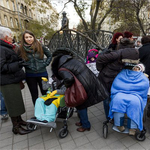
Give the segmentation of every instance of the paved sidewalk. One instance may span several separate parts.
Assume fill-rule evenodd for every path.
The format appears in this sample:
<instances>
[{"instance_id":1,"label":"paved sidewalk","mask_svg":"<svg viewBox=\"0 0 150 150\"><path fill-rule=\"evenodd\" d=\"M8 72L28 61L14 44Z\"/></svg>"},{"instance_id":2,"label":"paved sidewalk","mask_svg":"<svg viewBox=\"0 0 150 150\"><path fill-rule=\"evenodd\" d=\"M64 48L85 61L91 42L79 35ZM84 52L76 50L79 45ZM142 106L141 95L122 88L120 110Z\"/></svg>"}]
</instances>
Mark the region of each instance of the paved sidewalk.
<instances>
[{"instance_id":1,"label":"paved sidewalk","mask_svg":"<svg viewBox=\"0 0 150 150\"><path fill-rule=\"evenodd\" d=\"M37 130L27 135L14 135L11 130L12 130L12 125L9 117L9 120L5 122L0 120L0 150L49 150L63 150L61 149L68 150L88 150L86 149L93 150L95 149L100 150L117 150L115 149L122 150L146 150L150 149L150 119L147 119L145 125L147 129L146 138L146 140L142 142L137 141L134 137L124 134L118 133L112 130L111 127L113 125L109 125L109 132L107 140L103 138L102 129L103 124L102 124L105 119L102 103L96 104L98 105L93 106L88 109L89 119L91 123L92 127L90 131L85 131L87 132L81 133L77 132L75 124L78 120L76 112L68 121L68 125L69 133L67 137L63 139L60 139L58 135L59 131L62 127L63 126L62 119L58 119L57 122L57 128L52 131L50 134L49 129L50 128L42 127L38 127ZM22 92L25 104L26 109L26 113L22 116L24 120L30 119L30 118L34 116L34 109L29 91L26 84L25 84L25 88Z\"/></svg>"}]
</instances>

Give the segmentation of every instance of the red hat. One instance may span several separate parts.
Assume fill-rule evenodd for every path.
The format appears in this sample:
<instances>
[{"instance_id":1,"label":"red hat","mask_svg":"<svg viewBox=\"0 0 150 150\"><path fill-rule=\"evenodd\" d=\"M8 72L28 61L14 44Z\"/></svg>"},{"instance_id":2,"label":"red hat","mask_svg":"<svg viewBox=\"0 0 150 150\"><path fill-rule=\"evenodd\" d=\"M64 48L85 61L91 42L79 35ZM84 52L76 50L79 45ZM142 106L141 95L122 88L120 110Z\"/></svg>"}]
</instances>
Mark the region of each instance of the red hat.
<instances>
[{"instance_id":1,"label":"red hat","mask_svg":"<svg viewBox=\"0 0 150 150\"><path fill-rule=\"evenodd\" d=\"M125 31L124 34L124 38L131 38L133 35L131 32Z\"/></svg>"}]
</instances>

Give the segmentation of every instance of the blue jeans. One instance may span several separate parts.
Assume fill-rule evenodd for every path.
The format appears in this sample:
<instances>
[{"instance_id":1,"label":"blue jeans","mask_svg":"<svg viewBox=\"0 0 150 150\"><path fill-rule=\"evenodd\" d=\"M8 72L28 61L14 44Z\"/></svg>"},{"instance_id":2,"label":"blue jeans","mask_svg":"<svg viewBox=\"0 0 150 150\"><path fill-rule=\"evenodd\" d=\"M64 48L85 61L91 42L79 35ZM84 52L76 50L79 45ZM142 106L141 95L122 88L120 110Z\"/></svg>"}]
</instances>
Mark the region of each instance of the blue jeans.
<instances>
[{"instance_id":1,"label":"blue jeans","mask_svg":"<svg viewBox=\"0 0 150 150\"><path fill-rule=\"evenodd\" d=\"M0 96L1 104L1 108L0 115L2 115L7 114L7 110L5 106L4 97L3 97L1 92L0 91Z\"/></svg>"},{"instance_id":2,"label":"blue jeans","mask_svg":"<svg viewBox=\"0 0 150 150\"><path fill-rule=\"evenodd\" d=\"M124 113L120 113L116 112L114 114L114 125L117 126L124 126ZM138 128L136 123L129 118L128 117L127 123L127 127L130 129L137 129Z\"/></svg>"},{"instance_id":3,"label":"blue jeans","mask_svg":"<svg viewBox=\"0 0 150 150\"><path fill-rule=\"evenodd\" d=\"M91 127L90 123L88 119L87 108L79 110L78 111L80 118L80 123L81 123L83 128L90 128Z\"/></svg>"},{"instance_id":4,"label":"blue jeans","mask_svg":"<svg viewBox=\"0 0 150 150\"><path fill-rule=\"evenodd\" d=\"M105 114L107 120L109 120L109 116L108 118L109 112L109 107L110 109L109 105L111 100L111 98L109 97L103 101L103 103Z\"/></svg>"}]
</instances>

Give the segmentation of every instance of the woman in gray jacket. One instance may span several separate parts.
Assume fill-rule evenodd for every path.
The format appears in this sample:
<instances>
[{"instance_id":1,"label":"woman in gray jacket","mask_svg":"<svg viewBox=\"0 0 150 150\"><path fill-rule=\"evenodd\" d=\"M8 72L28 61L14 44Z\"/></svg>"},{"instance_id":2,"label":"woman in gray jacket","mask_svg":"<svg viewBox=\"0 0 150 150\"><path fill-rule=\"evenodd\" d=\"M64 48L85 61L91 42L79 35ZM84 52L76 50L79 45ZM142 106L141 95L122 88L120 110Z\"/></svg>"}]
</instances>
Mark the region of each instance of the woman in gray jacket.
<instances>
[{"instance_id":1,"label":"woman in gray jacket","mask_svg":"<svg viewBox=\"0 0 150 150\"><path fill-rule=\"evenodd\" d=\"M38 85L39 85L42 95L44 95L46 94L46 90L43 90L42 87L42 81L41 77L45 77L48 78L48 74L46 68L50 63L51 61L51 54L49 50L44 46L41 45L32 32L26 30L23 34L22 37L20 49L20 53L22 58L26 63L27 65L25 66L26 76L26 81L30 91L32 98L33 103L35 106L35 102L38 97L39 97L38 92ZM48 58L44 58L44 54L46 57Z\"/></svg>"}]
</instances>

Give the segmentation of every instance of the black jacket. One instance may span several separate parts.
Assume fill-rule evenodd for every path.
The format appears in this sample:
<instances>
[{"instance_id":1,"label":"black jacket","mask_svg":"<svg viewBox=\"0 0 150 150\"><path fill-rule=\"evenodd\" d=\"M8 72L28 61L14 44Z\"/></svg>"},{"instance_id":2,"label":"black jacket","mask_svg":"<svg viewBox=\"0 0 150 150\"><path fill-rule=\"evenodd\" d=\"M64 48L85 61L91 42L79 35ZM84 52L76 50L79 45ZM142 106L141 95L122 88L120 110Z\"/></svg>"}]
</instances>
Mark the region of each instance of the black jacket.
<instances>
[{"instance_id":1,"label":"black jacket","mask_svg":"<svg viewBox=\"0 0 150 150\"><path fill-rule=\"evenodd\" d=\"M148 44L144 44L139 50L139 54L140 62L142 62L145 66L145 71L149 76L149 80L150 78L150 43L146 43Z\"/></svg>"},{"instance_id":2,"label":"black jacket","mask_svg":"<svg viewBox=\"0 0 150 150\"><path fill-rule=\"evenodd\" d=\"M74 78L69 72L65 71L57 71L61 68L65 68L71 71L82 84L86 91L88 96L88 98L82 105L78 106L77 105L77 109L83 109L93 105L102 101L108 97L109 95L107 91L100 81L98 79L86 65L82 62L80 60L74 59L71 56L67 55L60 56L56 57L52 63L52 70L55 76L60 79L63 79L64 81L65 86L67 87L71 86L74 82Z\"/></svg>"},{"instance_id":3,"label":"black jacket","mask_svg":"<svg viewBox=\"0 0 150 150\"><path fill-rule=\"evenodd\" d=\"M19 65L19 60L20 60L18 56L13 49L13 47L14 46L10 45L2 40L0 40L0 85L5 85L9 84L18 83L25 78L25 76L24 72Z\"/></svg>"},{"instance_id":4,"label":"black jacket","mask_svg":"<svg viewBox=\"0 0 150 150\"><path fill-rule=\"evenodd\" d=\"M137 49L131 48L124 48L126 49L122 49L106 53L99 54L99 55L96 61L96 66L98 71L100 72L98 77L102 83L106 86L108 91L110 92L111 86L113 81L118 74L124 67L124 63L122 63L122 59L129 59L138 60L139 56L139 53Z\"/></svg>"}]
</instances>

